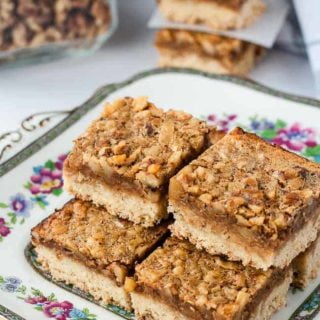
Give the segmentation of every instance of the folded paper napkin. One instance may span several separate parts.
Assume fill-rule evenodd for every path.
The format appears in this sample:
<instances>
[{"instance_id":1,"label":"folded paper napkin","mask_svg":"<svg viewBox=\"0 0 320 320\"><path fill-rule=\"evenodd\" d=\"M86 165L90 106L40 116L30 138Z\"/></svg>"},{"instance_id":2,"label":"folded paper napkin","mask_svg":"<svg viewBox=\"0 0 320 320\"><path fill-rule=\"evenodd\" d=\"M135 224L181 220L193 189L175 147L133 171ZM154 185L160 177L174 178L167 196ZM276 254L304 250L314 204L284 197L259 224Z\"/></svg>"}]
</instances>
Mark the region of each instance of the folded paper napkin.
<instances>
[{"instance_id":1,"label":"folded paper napkin","mask_svg":"<svg viewBox=\"0 0 320 320\"><path fill-rule=\"evenodd\" d=\"M228 30L224 31L220 30L214 30L202 25L195 25L170 21L164 18L158 10L155 11L148 24L149 27L159 29L163 28L184 29L193 31L206 32L217 34L240 39L247 41L269 48L273 47L280 30L284 23L289 7L288 0L264 0L267 6L267 9L263 16L253 25L241 30Z\"/></svg>"},{"instance_id":2,"label":"folded paper napkin","mask_svg":"<svg viewBox=\"0 0 320 320\"><path fill-rule=\"evenodd\" d=\"M290 0L291 7L286 22L281 31L276 44L280 48L296 54L308 56L311 68L313 72L318 90L320 90L320 0Z\"/></svg>"},{"instance_id":3,"label":"folded paper napkin","mask_svg":"<svg viewBox=\"0 0 320 320\"><path fill-rule=\"evenodd\" d=\"M306 49L312 70L315 77L316 83L319 91L320 89L320 0L293 0L294 7L298 18L303 36Z\"/></svg>"}]
</instances>

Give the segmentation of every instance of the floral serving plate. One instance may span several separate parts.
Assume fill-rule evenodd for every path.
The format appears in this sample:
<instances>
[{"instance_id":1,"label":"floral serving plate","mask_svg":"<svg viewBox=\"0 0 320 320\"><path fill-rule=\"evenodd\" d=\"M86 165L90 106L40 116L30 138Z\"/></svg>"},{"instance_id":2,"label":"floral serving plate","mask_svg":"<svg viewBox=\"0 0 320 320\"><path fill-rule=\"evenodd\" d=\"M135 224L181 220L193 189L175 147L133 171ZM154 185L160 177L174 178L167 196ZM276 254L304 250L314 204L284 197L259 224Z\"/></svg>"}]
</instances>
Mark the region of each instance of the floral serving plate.
<instances>
[{"instance_id":1,"label":"floral serving plate","mask_svg":"<svg viewBox=\"0 0 320 320\"><path fill-rule=\"evenodd\" d=\"M211 75L188 70L177 70L173 69L161 70L156 69L142 73L122 83L109 85L100 89L86 102L72 112L67 113L64 118L26 147L0 166L0 315L11 320L21 319L94 320L103 319L114 320L123 318L134 319L134 315L128 313L114 306L98 306L93 299L75 288L53 281L37 264L32 249L28 244L30 240L30 229L66 202L70 197L64 190L61 175L64 160L72 145L72 140L84 130L91 120L97 117L105 101L124 96L134 96L147 95L156 105L170 108L182 109L204 119L225 131L237 125L256 133L265 139L320 163L320 101L290 95L276 91L250 81L233 77ZM274 316L273 320L320 319L318 315L320 308L320 276L305 291L290 291L287 306Z\"/></svg>"}]
</instances>

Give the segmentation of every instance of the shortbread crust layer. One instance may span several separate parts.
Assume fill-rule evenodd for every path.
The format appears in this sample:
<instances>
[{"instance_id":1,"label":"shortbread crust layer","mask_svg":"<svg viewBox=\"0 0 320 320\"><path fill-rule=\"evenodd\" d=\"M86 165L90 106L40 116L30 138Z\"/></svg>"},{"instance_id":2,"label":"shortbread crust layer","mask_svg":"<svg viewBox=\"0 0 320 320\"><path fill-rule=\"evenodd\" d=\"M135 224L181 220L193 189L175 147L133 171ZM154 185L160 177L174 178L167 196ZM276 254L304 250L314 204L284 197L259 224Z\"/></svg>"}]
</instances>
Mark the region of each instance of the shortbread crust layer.
<instances>
[{"instance_id":1,"label":"shortbread crust layer","mask_svg":"<svg viewBox=\"0 0 320 320\"><path fill-rule=\"evenodd\" d=\"M80 174L69 175L68 179L65 183L65 187L78 198L93 202L96 206L102 206L107 209L110 214L132 221L145 227L149 227L160 222L162 220L167 218L168 214L166 206L167 204L167 199L165 198L161 201L155 203L141 197L133 193L127 193L126 190L122 190L114 187L114 188L105 183L100 179L96 179L94 183L89 179L87 179Z\"/></svg>"},{"instance_id":2,"label":"shortbread crust layer","mask_svg":"<svg viewBox=\"0 0 320 320\"><path fill-rule=\"evenodd\" d=\"M292 263L293 267L293 281L292 286L300 288L306 288L312 280L318 276L320 267L320 236L318 235L315 241L302 253L294 259Z\"/></svg>"},{"instance_id":3,"label":"shortbread crust layer","mask_svg":"<svg viewBox=\"0 0 320 320\"><path fill-rule=\"evenodd\" d=\"M86 265L56 249L40 245L38 245L34 248L37 254L37 260L42 266L55 280L64 282L67 284L72 285L93 296L95 300L99 301L103 307L103 305L111 304L119 306L131 312L132 310L131 300L128 291L127 293L123 286L118 286L115 281L95 270L86 266Z\"/></svg>"}]
</instances>

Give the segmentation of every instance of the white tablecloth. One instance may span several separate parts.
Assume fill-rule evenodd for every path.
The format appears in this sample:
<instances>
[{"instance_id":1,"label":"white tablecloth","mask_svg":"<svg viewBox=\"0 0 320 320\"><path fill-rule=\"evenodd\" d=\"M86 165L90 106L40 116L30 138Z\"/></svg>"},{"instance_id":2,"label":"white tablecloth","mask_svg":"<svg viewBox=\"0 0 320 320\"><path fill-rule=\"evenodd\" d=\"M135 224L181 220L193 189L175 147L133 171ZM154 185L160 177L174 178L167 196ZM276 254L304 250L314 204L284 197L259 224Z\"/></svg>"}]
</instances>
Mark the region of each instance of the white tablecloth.
<instances>
[{"instance_id":1,"label":"white tablecloth","mask_svg":"<svg viewBox=\"0 0 320 320\"><path fill-rule=\"evenodd\" d=\"M68 109L80 104L98 88L102 85L123 80L138 72L156 67L157 55L153 45L154 31L146 28L147 22L155 6L155 1L149 0L119 0L120 25L118 30L102 50L92 56L74 59L66 59L38 65L19 68L0 69L0 134L18 127L21 120L32 113L49 110L59 110ZM272 51L250 76L254 79L275 88L296 94L314 97L316 96L313 79L307 60L290 54L278 51Z\"/></svg>"}]
</instances>

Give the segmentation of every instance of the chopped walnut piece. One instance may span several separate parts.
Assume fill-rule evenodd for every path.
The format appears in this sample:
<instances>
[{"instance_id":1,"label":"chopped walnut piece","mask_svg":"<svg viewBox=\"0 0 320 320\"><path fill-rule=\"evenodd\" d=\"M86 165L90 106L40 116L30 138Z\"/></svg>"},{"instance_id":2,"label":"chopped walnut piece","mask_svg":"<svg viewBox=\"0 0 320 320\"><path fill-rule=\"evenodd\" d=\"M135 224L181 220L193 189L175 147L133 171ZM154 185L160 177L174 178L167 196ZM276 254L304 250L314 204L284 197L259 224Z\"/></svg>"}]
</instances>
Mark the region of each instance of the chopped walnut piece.
<instances>
[{"instance_id":1,"label":"chopped walnut piece","mask_svg":"<svg viewBox=\"0 0 320 320\"><path fill-rule=\"evenodd\" d=\"M39 244L50 247L53 247L62 252L68 252L68 255L72 256L86 265L100 271L115 280L118 285L123 285L127 276L132 273L134 265L144 257L166 235L167 231L168 221L154 227L147 229L128 221L110 215L106 210L96 207L89 202L78 200L72 200L66 204L63 208L54 213L32 230L32 240L35 245ZM131 280L128 280L127 286L128 290L134 286Z\"/></svg>"}]
</instances>

